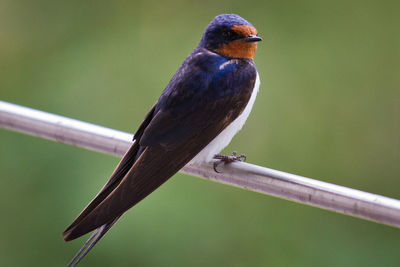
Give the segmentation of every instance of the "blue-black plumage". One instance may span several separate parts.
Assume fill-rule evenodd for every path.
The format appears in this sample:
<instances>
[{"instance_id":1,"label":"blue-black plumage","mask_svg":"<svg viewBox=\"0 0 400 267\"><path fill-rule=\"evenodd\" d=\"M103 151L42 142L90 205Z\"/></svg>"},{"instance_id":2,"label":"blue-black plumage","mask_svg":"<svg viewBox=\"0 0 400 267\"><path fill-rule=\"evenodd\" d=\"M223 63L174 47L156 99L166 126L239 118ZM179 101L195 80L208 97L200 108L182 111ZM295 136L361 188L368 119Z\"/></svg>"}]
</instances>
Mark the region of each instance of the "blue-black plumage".
<instances>
[{"instance_id":1,"label":"blue-black plumage","mask_svg":"<svg viewBox=\"0 0 400 267\"><path fill-rule=\"evenodd\" d=\"M225 147L247 119L258 91L259 81L257 70L253 60L257 47L257 42L261 40L252 24L235 14L224 14L218 16L208 25L198 46L185 60L162 93L159 99L146 116L135 135L133 144L123 158L106 184L63 234L64 240L69 241L95 230L94 234L69 264L77 264L119 218L125 212L152 192L188 163L211 160L213 156Z\"/></svg>"}]
</instances>

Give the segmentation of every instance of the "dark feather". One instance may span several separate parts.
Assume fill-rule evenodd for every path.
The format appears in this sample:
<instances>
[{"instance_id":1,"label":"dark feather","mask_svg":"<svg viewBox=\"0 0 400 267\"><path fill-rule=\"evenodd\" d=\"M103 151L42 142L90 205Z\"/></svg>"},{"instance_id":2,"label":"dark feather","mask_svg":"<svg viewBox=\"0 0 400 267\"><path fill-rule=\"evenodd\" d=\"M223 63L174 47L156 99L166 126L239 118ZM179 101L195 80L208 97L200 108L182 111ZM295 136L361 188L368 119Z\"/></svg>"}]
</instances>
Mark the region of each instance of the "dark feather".
<instances>
[{"instance_id":1,"label":"dark feather","mask_svg":"<svg viewBox=\"0 0 400 267\"><path fill-rule=\"evenodd\" d=\"M138 143L142 135L145 128L150 122L154 112L155 106L148 112L148 113L143 121L139 127L138 130L134 136L133 143L130 148L126 153L107 182L96 196L88 205L78 216L70 226L63 232L63 236L65 241L69 241L75 239L71 237L71 233L73 228L81 222L84 217L85 217L97 206L110 194L121 181L122 179L131 168L138 156L139 149L140 147Z\"/></svg>"},{"instance_id":2,"label":"dark feather","mask_svg":"<svg viewBox=\"0 0 400 267\"><path fill-rule=\"evenodd\" d=\"M172 79L156 104L148 114L136 133L133 144L120 163L108 182L99 193L63 234L65 241L72 240L100 227L108 230L123 213L136 204L156 189L177 172L195 156L227 126L240 115L247 103L254 87L256 76L256 69L254 64L251 60L243 59L228 59L202 48L197 48L184 62ZM223 69L219 67L227 62ZM92 245L84 253L88 252Z\"/></svg>"}]
</instances>

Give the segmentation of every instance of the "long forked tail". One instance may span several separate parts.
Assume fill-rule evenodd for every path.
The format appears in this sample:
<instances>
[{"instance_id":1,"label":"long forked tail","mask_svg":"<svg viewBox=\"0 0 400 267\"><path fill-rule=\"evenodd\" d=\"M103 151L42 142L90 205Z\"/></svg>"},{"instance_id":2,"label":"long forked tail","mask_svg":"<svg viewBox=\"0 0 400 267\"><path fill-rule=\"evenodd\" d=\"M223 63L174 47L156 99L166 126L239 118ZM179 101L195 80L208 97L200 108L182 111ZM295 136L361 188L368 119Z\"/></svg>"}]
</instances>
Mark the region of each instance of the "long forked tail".
<instances>
[{"instance_id":1,"label":"long forked tail","mask_svg":"<svg viewBox=\"0 0 400 267\"><path fill-rule=\"evenodd\" d=\"M75 255L72 260L68 263L67 267L75 267L88 253L96 244L108 231L115 223L120 217L119 215L116 219L115 219L110 223L105 224L94 230L94 231L89 238L81 248Z\"/></svg>"}]
</instances>

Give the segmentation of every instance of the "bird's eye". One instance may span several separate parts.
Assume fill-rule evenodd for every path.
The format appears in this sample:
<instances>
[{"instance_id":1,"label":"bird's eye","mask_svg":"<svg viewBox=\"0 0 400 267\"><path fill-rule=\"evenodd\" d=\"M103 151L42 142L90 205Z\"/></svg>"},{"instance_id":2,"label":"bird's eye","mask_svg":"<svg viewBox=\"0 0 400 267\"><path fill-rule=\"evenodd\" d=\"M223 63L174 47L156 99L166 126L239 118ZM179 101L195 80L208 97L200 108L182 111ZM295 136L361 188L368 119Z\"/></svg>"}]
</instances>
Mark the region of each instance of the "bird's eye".
<instances>
[{"instance_id":1,"label":"bird's eye","mask_svg":"<svg viewBox=\"0 0 400 267\"><path fill-rule=\"evenodd\" d=\"M225 40L232 41L239 38L238 34L232 31L231 31L227 30L229 31L224 31L222 34L222 35Z\"/></svg>"},{"instance_id":2,"label":"bird's eye","mask_svg":"<svg viewBox=\"0 0 400 267\"><path fill-rule=\"evenodd\" d=\"M232 32L230 31L224 31L222 34L222 36L226 39L230 39L231 35L232 37Z\"/></svg>"}]
</instances>

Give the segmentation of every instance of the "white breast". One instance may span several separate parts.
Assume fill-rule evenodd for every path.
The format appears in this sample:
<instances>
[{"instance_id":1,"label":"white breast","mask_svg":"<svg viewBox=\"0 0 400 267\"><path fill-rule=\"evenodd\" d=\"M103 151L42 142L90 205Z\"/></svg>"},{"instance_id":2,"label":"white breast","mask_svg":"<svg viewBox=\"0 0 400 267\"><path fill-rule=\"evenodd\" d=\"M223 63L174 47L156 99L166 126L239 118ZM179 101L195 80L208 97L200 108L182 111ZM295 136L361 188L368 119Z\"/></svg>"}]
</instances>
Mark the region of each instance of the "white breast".
<instances>
[{"instance_id":1,"label":"white breast","mask_svg":"<svg viewBox=\"0 0 400 267\"><path fill-rule=\"evenodd\" d=\"M256 81L250 98L248 103L242 113L230 124L215 138L201 151L191 160L189 164L196 163L206 162L210 162L213 158L215 154L217 154L224 148L228 145L236 133L242 128L250 113L256 98L259 89L260 81L258 73L257 74Z\"/></svg>"}]
</instances>

